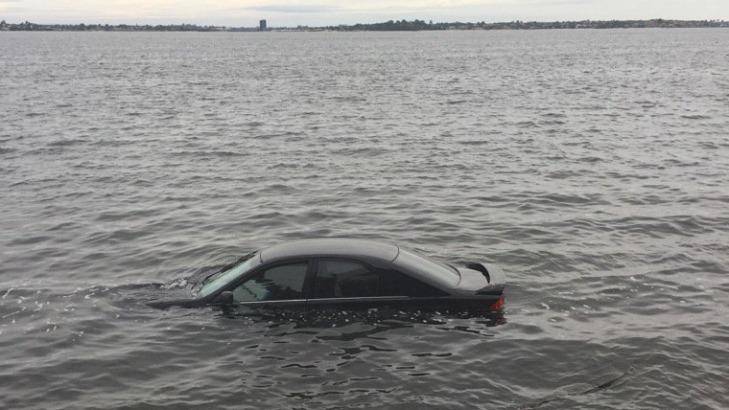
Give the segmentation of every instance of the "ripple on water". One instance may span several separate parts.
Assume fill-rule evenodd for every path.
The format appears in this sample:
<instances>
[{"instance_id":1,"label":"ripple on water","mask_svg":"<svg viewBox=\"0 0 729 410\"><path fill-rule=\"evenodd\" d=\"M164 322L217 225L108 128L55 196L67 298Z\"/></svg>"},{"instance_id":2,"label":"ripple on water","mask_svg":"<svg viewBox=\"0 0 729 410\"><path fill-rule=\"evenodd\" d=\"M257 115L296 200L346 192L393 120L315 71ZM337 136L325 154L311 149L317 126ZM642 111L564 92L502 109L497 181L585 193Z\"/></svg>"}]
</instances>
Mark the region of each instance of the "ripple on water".
<instances>
[{"instance_id":1,"label":"ripple on water","mask_svg":"<svg viewBox=\"0 0 729 410\"><path fill-rule=\"evenodd\" d=\"M0 395L6 408L190 407L321 408L363 407L406 408L729 408L725 363L729 362L729 328L720 320L729 314L726 177L729 166L726 72L729 46L722 30L687 30L401 33L274 33L264 36L238 33L2 33L0 44L0 172L2 180L0 235ZM284 240L317 236L383 238L450 260L482 260L500 267L510 279L502 318L411 314L266 317L208 309L151 310L144 302L163 293L185 292L188 281L242 253Z\"/></svg>"}]
</instances>

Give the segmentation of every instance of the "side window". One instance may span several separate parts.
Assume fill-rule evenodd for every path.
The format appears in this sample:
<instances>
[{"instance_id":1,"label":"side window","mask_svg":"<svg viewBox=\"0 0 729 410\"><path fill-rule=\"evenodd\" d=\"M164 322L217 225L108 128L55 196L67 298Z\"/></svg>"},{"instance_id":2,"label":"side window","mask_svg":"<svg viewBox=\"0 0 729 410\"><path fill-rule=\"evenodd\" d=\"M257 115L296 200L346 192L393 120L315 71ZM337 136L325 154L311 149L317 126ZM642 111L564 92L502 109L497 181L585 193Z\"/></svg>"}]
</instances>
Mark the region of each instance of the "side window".
<instances>
[{"instance_id":1,"label":"side window","mask_svg":"<svg viewBox=\"0 0 729 410\"><path fill-rule=\"evenodd\" d=\"M267 301L299 299L303 299L303 289L308 265L305 261L300 263L290 264L273 267L255 275L234 289L233 294L234 301L240 303L244 302Z\"/></svg>"},{"instance_id":2,"label":"side window","mask_svg":"<svg viewBox=\"0 0 729 410\"><path fill-rule=\"evenodd\" d=\"M381 290L381 296L398 296L421 297L427 297L442 296L446 295L444 292L409 276L393 270L394 271L386 271L382 273Z\"/></svg>"},{"instance_id":3,"label":"side window","mask_svg":"<svg viewBox=\"0 0 729 410\"><path fill-rule=\"evenodd\" d=\"M315 280L313 298L335 298L358 297L367 297L378 296L378 284L380 275L376 272L370 270L362 264L354 261L342 260L328 260L324 259L319 261L318 266L318 272Z\"/></svg>"}]
</instances>

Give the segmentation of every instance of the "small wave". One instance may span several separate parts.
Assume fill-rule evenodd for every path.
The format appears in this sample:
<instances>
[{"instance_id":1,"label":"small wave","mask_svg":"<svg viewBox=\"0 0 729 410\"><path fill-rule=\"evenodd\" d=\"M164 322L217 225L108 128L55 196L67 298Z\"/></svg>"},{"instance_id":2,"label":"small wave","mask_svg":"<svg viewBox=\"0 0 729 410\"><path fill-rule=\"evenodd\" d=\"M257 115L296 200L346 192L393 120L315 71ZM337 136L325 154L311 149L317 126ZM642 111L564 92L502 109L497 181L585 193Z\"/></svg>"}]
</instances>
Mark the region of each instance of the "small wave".
<instances>
[{"instance_id":1,"label":"small wave","mask_svg":"<svg viewBox=\"0 0 729 410\"><path fill-rule=\"evenodd\" d=\"M83 144L87 142L86 140L80 139L64 139L62 140L58 140L50 142L47 145L51 147L58 147L71 146Z\"/></svg>"},{"instance_id":2,"label":"small wave","mask_svg":"<svg viewBox=\"0 0 729 410\"><path fill-rule=\"evenodd\" d=\"M385 154L390 152L390 150L385 148L369 147L359 147L355 148L346 148L336 149L332 151L333 154L349 156L377 156Z\"/></svg>"},{"instance_id":3,"label":"small wave","mask_svg":"<svg viewBox=\"0 0 729 410\"><path fill-rule=\"evenodd\" d=\"M225 150L221 150L203 151L205 150L191 151L187 150L185 151L178 151L171 154L178 157L185 157L208 158L224 158L245 157L250 154L243 152Z\"/></svg>"}]
</instances>

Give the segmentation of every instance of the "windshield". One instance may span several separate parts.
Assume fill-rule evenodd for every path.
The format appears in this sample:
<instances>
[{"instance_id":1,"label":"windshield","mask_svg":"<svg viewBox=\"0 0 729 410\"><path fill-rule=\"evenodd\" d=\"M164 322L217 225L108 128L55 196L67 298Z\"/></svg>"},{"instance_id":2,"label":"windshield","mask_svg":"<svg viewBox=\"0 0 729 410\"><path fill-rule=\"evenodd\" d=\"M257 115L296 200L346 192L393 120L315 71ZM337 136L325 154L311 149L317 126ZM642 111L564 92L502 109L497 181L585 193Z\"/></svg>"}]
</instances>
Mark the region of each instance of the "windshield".
<instances>
[{"instance_id":1,"label":"windshield","mask_svg":"<svg viewBox=\"0 0 729 410\"><path fill-rule=\"evenodd\" d=\"M460 282L460 274L454 267L432 259L414 251L401 248L399 254L394 263L404 268L427 282L436 282L443 286L454 287Z\"/></svg>"},{"instance_id":2,"label":"windshield","mask_svg":"<svg viewBox=\"0 0 729 410\"><path fill-rule=\"evenodd\" d=\"M448 263L442 262L432 258L417 250L413 249L401 249L423 259L429 263L438 265L451 271L457 275L459 275L458 271L455 267Z\"/></svg>"},{"instance_id":3,"label":"windshield","mask_svg":"<svg viewBox=\"0 0 729 410\"><path fill-rule=\"evenodd\" d=\"M254 257L259 253L253 252L241 258L238 262L228 269L221 270L202 281L201 286L195 295L198 297L205 297L214 293L222 288L243 274L256 266L260 263L260 258Z\"/></svg>"}]
</instances>

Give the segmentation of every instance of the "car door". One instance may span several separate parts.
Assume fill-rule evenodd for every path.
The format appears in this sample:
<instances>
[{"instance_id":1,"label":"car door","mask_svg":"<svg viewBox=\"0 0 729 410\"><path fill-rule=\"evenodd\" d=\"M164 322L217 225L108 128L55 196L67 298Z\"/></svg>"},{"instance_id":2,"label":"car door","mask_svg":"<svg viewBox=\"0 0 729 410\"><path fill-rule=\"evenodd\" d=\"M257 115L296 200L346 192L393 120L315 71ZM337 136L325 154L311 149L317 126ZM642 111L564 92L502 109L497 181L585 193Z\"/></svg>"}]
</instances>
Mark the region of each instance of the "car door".
<instances>
[{"instance_id":1,"label":"car door","mask_svg":"<svg viewBox=\"0 0 729 410\"><path fill-rule=\"evenodd\" d=\"M451 303L448 297L448 294L407 274L395 269L386 269L381 271L379 294L383 297L388 297L392 298L388 303L389 307L402 310L430 312L443 311L449 308Z\"/></svg>"},{"instance_id":2,"label":"car door","mask_svg":"<svg viewBox=\"0 0 729 410\"><path fill-rule=\"evenodd\" d=\"M285 261L262 267L246 277L231 288L233 304L238 310L251 310L269 313L302 312L306 309L306 300L305 287L307 277L313 265L309 259L298 259Z\"/></svg>"},{"instance_id":3,"label":"car door","mask_svg":"<svg viewBox=\"0 0 729 410\"><path fill-rule=\"evenodd\" d=\"M309 308L313 314L317 314L358 313L384 308L388 306L406 303L409 298L399 295L382 295L380 291L381 271L359 260L344 258L318 258L315 262L315 268L309 294Z\"/></svg>"}]
</instances>

